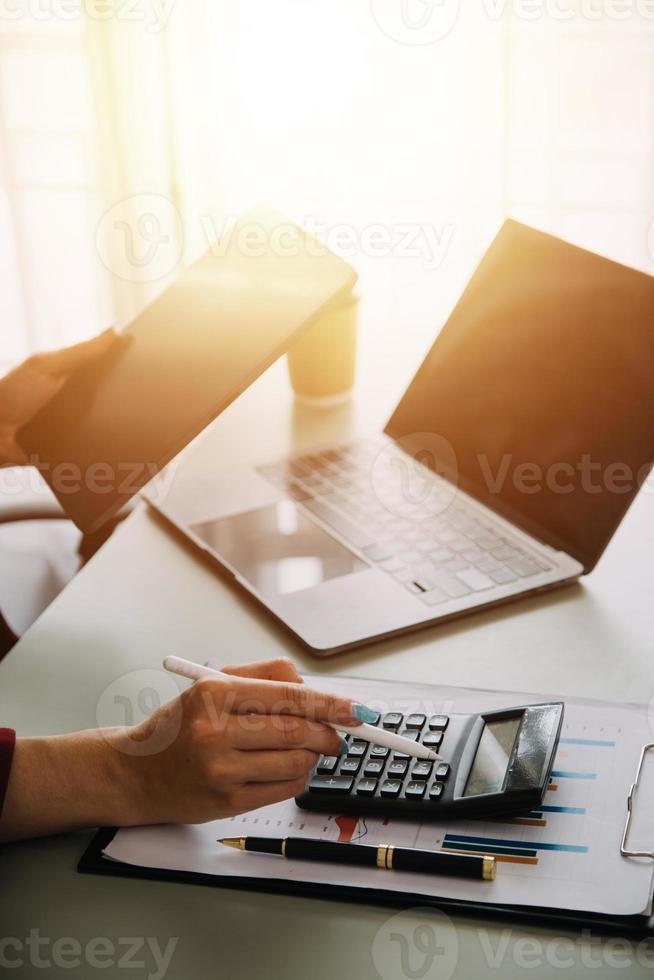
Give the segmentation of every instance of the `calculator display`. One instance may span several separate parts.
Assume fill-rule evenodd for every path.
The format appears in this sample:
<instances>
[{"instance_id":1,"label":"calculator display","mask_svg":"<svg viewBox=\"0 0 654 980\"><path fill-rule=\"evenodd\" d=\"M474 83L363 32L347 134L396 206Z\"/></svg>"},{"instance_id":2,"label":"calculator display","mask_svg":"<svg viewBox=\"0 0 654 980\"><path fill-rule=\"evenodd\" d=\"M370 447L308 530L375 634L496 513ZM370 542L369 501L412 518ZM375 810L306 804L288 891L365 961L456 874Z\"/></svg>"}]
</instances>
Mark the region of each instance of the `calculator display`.
<instances>
[{"instance_id":1,"label":"calculator display","mask_svg":"<svg viewBox=\"0 0 654 980\"><path fill-rule=\"evenodd\" d=\"M501 792L512 751L521 721L521 716L504 719L492 720L485 723L469 775L465 787L463 795L467 797Z\"/></svg>"}]
</instances>

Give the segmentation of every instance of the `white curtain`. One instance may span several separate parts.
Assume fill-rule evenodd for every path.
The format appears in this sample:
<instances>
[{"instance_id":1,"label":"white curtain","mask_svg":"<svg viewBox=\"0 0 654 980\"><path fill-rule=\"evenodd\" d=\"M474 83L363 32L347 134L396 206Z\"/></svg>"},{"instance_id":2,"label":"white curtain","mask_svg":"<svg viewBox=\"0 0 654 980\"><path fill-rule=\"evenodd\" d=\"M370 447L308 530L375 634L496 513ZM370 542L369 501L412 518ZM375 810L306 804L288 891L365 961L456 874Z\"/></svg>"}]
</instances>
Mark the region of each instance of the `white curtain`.
<instances>
[{"instance_id":1,"label":"white curtain","mask_svg":"<svg viewBox=\"0 0 654 980\"><path fill-rule=\"evenodd\" d=\"M358 266L372 324L376 307L398 326L385 351L397 354L400 374L411 369L400 361L407 331L433 335L503 215L509 214L654 274L654 190L654 4L639 0L391 0L252 0L244 5L220 0L114 0L112 9L83 0L64 17L60 0L0 0L0 254L2 261L0 365L8 365L33 350L74 341L113 323L123 324L217 233L228 216L264 199L312 227Z\"/></svg>"}]
</instances>

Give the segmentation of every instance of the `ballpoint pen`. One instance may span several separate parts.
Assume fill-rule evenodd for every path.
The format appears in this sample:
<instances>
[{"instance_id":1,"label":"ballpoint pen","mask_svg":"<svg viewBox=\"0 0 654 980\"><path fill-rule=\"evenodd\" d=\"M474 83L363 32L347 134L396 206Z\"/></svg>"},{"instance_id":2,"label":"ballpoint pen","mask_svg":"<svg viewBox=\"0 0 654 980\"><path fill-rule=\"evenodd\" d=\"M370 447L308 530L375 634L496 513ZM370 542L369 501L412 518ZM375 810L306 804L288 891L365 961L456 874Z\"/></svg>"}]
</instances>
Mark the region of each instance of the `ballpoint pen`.
<instances>
[{"instance_id":1,"label":"ballpoint pen","mask_svg":"<svg viewBox=\"0 0 654 980\"><path fill-rule=\"evenodd\" d=\"M493 855L475 855L380 845L355 844L305 838L289 837L283 838L235 837L219 839L218 843L244 851L279 856L289 859L306 860L366 867L376 867L383 870L445 875L488 881L494 880L496 873L496 861Z\"/></svg>"},{"instance_id":2,"label":"ballpoint pen","mask_svg":"<svg viewBox=\"0 0 654 980\"><path fill-rule=\"evenodd\" d=\"M435 761L442 761L442 756L422 744L390 731L368 724L362 724L354 726L348 726L337 723L324 722L330 727L339 732L343 732L352 736L402 753L413 758ZM191 662L175 656L167 656L163 662L163 666L169 671L195 681L214 678L224 676L212 668Z\"/></svg>"}]
</instances>

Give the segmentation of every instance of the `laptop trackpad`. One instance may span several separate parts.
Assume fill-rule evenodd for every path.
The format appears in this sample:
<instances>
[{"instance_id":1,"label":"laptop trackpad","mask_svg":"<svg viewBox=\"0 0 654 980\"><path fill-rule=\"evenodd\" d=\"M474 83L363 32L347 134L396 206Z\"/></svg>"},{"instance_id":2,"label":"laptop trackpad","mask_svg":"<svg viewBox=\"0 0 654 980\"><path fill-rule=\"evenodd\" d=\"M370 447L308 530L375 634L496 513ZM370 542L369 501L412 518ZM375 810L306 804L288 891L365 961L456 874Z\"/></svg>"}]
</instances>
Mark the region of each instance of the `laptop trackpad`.
<instances>
[{"instance_id":1,"label":"laptop trackpad","mask_svg":"<svg viewBox=\"0 0 654 980\"><path fill-rule=\"evenodd\" d=\"M325 581L363 570L369 567L347 548L308 518L291 500L283 499L270 506L191 526L191 531L263 596L270 597L293 593L316 586Z\"/></svg>"}]
</instances>

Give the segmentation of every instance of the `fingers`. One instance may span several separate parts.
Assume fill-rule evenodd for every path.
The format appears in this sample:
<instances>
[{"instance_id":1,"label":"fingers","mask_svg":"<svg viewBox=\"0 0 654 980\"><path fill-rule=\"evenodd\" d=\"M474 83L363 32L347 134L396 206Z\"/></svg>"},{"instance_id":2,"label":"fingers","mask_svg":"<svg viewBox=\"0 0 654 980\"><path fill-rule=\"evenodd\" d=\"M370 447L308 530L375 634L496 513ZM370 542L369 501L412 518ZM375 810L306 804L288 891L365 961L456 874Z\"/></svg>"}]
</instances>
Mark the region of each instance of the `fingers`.
<instances>
[{"instance_id":1,"label":"fingers","mask_svg":"<svg viewBox=\"0 0 654 980\"><path fill-rule=\"evenodd\" d=\"M303 777L292 781L281 782L259 783L246 784L240 792L238 802L239 806L237 812L245 812L287 800L299 795L304 789L306 781Z\"/></svg>"},{"instance_id":2,"label":"fingers","mask_svg":"<svg viewBox=\"0 0 654 980\"><path fill-rule=\"evenodd\" d=\"M235 684L230 692L231 711L235 713L253 712L271 714L288 714L307 717L314 720L353 725L361 722L353 713L353 702L346 698L315 691L301 684L278 681L261 681L257 679L243 677ZM216 685L216 694L224 697L224 688L220 681L202 681L203 685Z\"/></svg>"},{"instance_id":3,"label":"fingers","mask_svg":"<svg viewBox=\"0 0 654 980\"><path fill-rule=\"evenodd\" d=\"M64 349L38 355L38 366L43 372L55 377L68 376L80 368L94 361L109 351L121 338L115 330L110 329L89 340Z\"/></svg>"},{"instance_id":4,"label":"fingers","mask_svg":"<svg viewBox=\"0 0 654 980\"><path fill-rule=\"evenodd\" d=\"M253 714L232 716L229 722L228 731L230 742L235 748L246 751L303 749L327 755L341 755L345 745L340 736L332 728L303 718L290 715L274 715Z\"/></svg>"},{"instance_id":5,"label":"fingers","mask_svg":"<svg viewBox=\"0 0 654 980\"><path fill-rule=\"evenodd\" d=\"M318 753L303 749L293 749L293 750L250 752L239 752L237 756L239 770L243 775L244 780L248 783L283 782L301 780L305 782L310 772L317 762L319 757Z\"/></svg>"},{"instance_id":6,"label":"fingers","mask_svg":"<svg viewBox=\"0 0 654 980\"><path fill-rule=\"evenodd\" d=\"M284 656L271 660L265 660L244 664L221 667L222 672L230 675L268 680L283 681L301 684L303 680L292 661Z\"/></svg>"}]
</instances>

